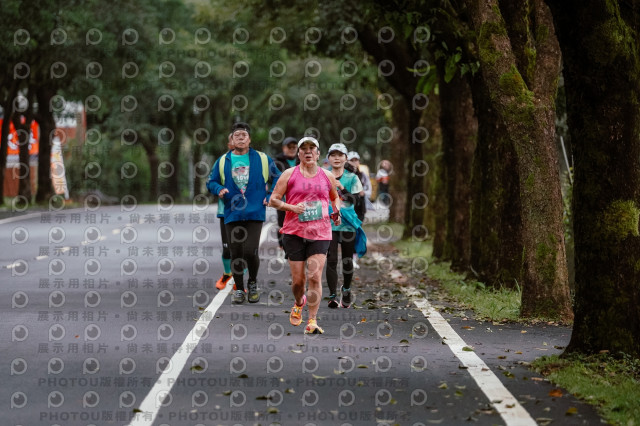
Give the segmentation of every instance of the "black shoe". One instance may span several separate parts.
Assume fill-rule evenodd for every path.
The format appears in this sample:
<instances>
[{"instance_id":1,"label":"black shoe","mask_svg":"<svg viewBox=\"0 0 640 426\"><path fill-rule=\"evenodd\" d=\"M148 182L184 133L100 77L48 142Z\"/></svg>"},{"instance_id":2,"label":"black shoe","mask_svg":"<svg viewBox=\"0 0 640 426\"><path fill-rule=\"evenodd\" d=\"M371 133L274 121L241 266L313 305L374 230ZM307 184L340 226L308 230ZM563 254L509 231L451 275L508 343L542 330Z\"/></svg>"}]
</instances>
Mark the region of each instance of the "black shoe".
<instances>
[{"instance_id":1,"label":"black shoe","mask_svg":"<svg viewBox=\"0 0 640 426\"><path fill-rule=\"evenodd\" d=\"M255 303L259 302L260 298L260 294L257 289L257 285L256 281L249 280L247 284L248 290L248 301L251 303Z\"/></svg>"},{"instance_id":2,"label":"black shoe","mask_svg":"<svg viewBox=\"0 0 640 426\"><path fill-rule=\"evenodd\" d=\"M337 296L336 294L331 294L329 297L328 307L333 309L338 308Z\"/></svg>"},{"instance_id":3,"label":"black shoe","mask_svg":"<svg viewBox=\"0 0 640 426\"><path fill-rule=\"evenodd\" d=\"M340 303L343 308L349 308L350 306L352 301L351 296L351 289L345 289L343 286L341 289L341 301Z\"/></svg>"},{"instance_id":4,"label":"black shoe","mask_svg":"<svg viewBox=\"0 0 640 426\"><path fill-rule=\"evenodd\" d=\"M245 299L245 291L243 290L235 290L232 297L232 303L236 304L240 304L244 303Z\"/></svg>"}]
</instances>

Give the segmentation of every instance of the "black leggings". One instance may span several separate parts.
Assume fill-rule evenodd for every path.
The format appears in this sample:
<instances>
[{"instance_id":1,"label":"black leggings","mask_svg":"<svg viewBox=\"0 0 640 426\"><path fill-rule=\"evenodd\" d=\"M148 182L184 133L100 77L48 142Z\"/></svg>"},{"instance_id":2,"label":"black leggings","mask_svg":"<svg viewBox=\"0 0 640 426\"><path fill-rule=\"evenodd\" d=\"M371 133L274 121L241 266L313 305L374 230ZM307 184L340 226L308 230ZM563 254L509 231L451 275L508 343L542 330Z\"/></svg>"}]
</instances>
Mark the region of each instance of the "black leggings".
<instances>
[{"instance_id":1,"label":"black leggings","mask_svg":"<svg viewBox=\"0 0 640 426\"><path fill-rule=\"evenodd\" d=\"M326 276L330 294L336 294L338 279L337 267L338 261L338 245L340 245L343 268L343 287L349 290L353 275L353 255L355 251L355 239L356 233L348 231L332 231L332 239L327 256L327 265Z\"/></svg>"},{"instance_id":2,"label":"black leggings","mask_svg":"<svg viewBox=\"0 0 640 426\"><path fill-rule=\"evenodd\" d=\"M231 255L231 269L237 289L244 290L244 269L247 268L249 273L249 280L257 281L257 275L260 263L259 254L258 250L263 222L259 221L240 221L225 224Z\"/></svg>"},{"instance_id":3,"label":"black leggings","mask_svg":"<svg viewBox=\"0 0 640 426\"><path fill-rule=\"evenodd\" d=\"M285 211L277 210L277 223L279 228L278 231L283 227L286 213ZM279 232L277 233L278 243L280 248L284 248L283 242L283 236L284 235Z\"/></svg>"},{"instance_id":4,"label":"black leggings","mask_svg":"<svg viewBox=\"0 0 640 426\"><path fill-rule=\"evenodd\" d=\"M220 231L222 242L222 258L225 259L231 259L231 253L229 245L229 241L225 223L224 224L224 219L222 216L220 219L219 217L220 223Z\"/></svg>"}]
</instances>

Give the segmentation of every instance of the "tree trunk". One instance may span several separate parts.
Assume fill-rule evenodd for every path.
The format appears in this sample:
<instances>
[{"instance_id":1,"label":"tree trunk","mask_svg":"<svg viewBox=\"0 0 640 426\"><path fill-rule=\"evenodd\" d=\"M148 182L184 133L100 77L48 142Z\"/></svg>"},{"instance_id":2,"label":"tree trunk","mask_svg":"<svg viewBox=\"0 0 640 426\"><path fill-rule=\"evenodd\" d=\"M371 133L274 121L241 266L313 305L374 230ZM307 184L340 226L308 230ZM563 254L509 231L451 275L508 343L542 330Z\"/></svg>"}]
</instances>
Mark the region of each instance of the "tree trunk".
<instances>
[{"instance_id":1,"label":"tree trunk","mask_svg":"<svg viewBox=\"0 0 640 426\"><path fill-rule=\"evenodd\" d=\"M436 173L435 182L433 186L433 193L431 197L432 212L435 216L434 220L435 224L435 228L433 232L433 258L441 260L445 260L445 249L447 234L446 230L447 226L447 210L446 181L447 171L444 163L443 156L438 156L436 162Z\"/></svg>"},{"instance_id":2,"label":"tree trunk","mask_svg":"<svg viewBox=\"0 0 640 426\"><path fill-rule=\"evenodd\" d=\"M445 168L447 209L446 238L444 250L444 259L451 260L451 269L461 271L469 271L471 246L470 231L470 213L472 164L476 141L478 124L474 114L473 105L469 83L466 77L460 77L458 72L451 81L447 83L444 78L445 73L444 59L437 62L441 100L441 107L440 124L442 132L442 140L443 162Z\"/></svg>"},{"instance_id":3,"label":"tree trunk","mask_svg":"<svg viewBox=\"0 0 640 426\"><path fill-rule=\"evenodd\" d=\"M564 58L564 71L569 131L573 147L574 173L573 197L575 248L575 323L567 352L597 353L602 350L640 357L640 267L640 237L638 228L640 212L640 36L638 29L640 15L637 5L633 10L627 2L607 1L550 1Z\"/></svg>"},{"instance_id":4,"label":"tree trunk","mask_svg":"<svg viewBox=\"0 0 640 426\"><path fill-rule=\"evenodd\" d=\"M159 159L156 152L156 144L150 140L147 134L141 136L140 140L145 151L149 162L150 174L149 189L148 194L150 198L148 199L151 200L157 198L159 194L159 186L158 175Z\"/></svg>"},{"instance_id":5,"label":"tree trunk","mask_svg":"<svg viewBox=\"0 0 640 426\"><path fill-rule=\"evenodd\" d=\"M414 140L414 132L420 125L422 110L412 107L419 77L412 69L423 59L421 55L409 41L401 37L395 37L388 43L379 43L379 29L366 22L362 27L358 28L359 40L364 50L373 56L378 64L387 63L385 70L390 67L388 63L393 64L394 71L385 76L386 81L402 96L404 104L407 105L407 132L404 138L405 143L409 144L408 155L401 163L401 167L407 167L409 177L416 161L424 161L423 152L423 144ZM391 188L401 189L402 194L406 194L404 215L405 227L403 238L409 238L414 235L424 233L422 229L423 223L424 209L412 209L412 201L415 194L424 194L424 176L421 177L408 179L405 186L398 186L398 182L391 184ZM392 196L396 197L398 193L391 191ZM399 164L394 164L394 169L397 170ZM390 181L397 179L392 175Z\"/></svg>"},{"instance_id":6,"label":"tree trunk","mask_svg":"<svg viewBox=\"0 0 640 426\"><path fill-rule=\"evenodd\" d=\"M24 197L30 204L32 201L31 176L29 146L32 117L30 109L29 109L26 116L18 114L14 115L13 124L18 136L19 156L19 166L16 170L19 178L18 189L18 195Z\"/></svg>"},{"instance_id":7,"label":"tree trunk","mask_svg":"<svg viewBox=\"0 0 640 426\"><path fill-rule=\"evenodd\" d=\"M176 138L171 142L169 149L169 162L172 166L172 173L168 176L167 181L167 193L175 200L177 200L179 196L179 182L180 160L180 151L181 147L180 136L176 134Z\"/></svg>"},{"instance_id":8,"label":"tree trunk","mask_svg":"<svg viewBox=\"0 0 640 426\"><path fill-rule=\"evenodd\" d=\"M204 181L199 172L199 164L202 160L202 145L192 140L191 144L193 152L192 162L191 167L194 172L193 179L193 198L201 194Z\"/></svg>"},{"instance_id":9,"label":"tree trunk","mask_svg":"<svg viewBox=\"0 0 640 426\"><path fill-rule=\"evenodd\" d=\"M394 103L392 109L392 117L394 124L394 133L390 148L389 159L392 165L392 173L390 176L390 185L389 192L392 197L392 204L390 205L389 220L398 223L406 223L405 220L407 210L406 200L408 196L406 183L408 178L406 163L409 153L409 145L407 142L407 136L410 132L408 122L408 109L402 97L398 96L394 98Z\"/></svg>"},{"instance_id":10,"label":"tree trunk","mask_svg":"<svg viewBox=\"0 0 640 426\"><path fill-rule=\"evenodd\" d=\"M521 316L526 317L544 317L568 321L572 319L566 263L559 172L555 147L555 117L554 102L561 55L555 37L550 13L542 0L533 0L530 10L522 10L522 14L505 14L512 24L505 24L498 0L467 0L473 27L478 35L478 45L482 76L490 91L492 104L504 124L517 155L520 187L523 248L523 271ZM511 43L507 28L515 28L527 38L527 43ZM535 45L533 52L527 49L528 56L514 53L513 48L521 45L527 47L529 42ZM524 56L528 59L524 63L519 59Z\"/></svg>"},{"instance_id":11,"label":"tree trunk","mask_svg":"<svg viewBox=\"0 0 640 426\"><path fill-rule=\"evenodd\" d=\"M425 160L429 168L426 174L425 189L428 197L423 222L432 240L433 248L432 256L438 259L442 259L446 234L446 211L447 207L445 196L442 157L442 130L440 126L441 103L439 95L432 92L429 96L429 107L424 111L423 120L430 134L429 140L424 149Z\"/></svg>"},{"instance_id":12,"label":"tree trunk","mask_svg":"<svg viewBox=\"0 0 640 426\"><path fill-rule=\"evenodd\" d=\"M497 288L503 287L512 288L521 281L522 258L514 254L522 253L522 242L520 212L520 199L517 160L513 146L508 139L506 130L491 105L488 90L481 78L475 77L472 86L475 111L478 117L478 139L473 166L471 224L471 269L480 281Z\"/></svg>"},{"instance_id":13,"label":"tree trunk","mask_svg":"<svg viewBox=\"0 0 640 426\"><path fill-rule=\"evenodd\" d=\"M12 112L12 107L7 107L7 104L3 105L4 117L0 131L0 205L4 205L4 181L6 169L8 146L8 136L10 128L10 124ZM11 102L8 103L11 105Z\"/></svg>"},{"instance_id":14,"label":"tree trunk","mask_svg":"<svg viewBox=\"0 0 640 426\"><path fill-rule=\"evenodd\" d=\"M49 105L52 98L56 92L43 86L35 90L39 108L37 118L40 130L39 139L38 169L37 184L37 190L35 200L37 203L46 201L54 194L51 176L51 139L56 126L54 117Z\"/></svg>"},{"instance_id":15,"label":"tree trunk","mask_svg":"<svg viewBox=\"0 0 640 426\"><path fill-rule=\"evenodd\" d=\"M425 229L423 227L424 213L424 209L418 209L414 208L414 196L425 196L425 179L421 172L423 168L419 162L424 162L423 146L425 142L421 139L423 135L420 135L421 131L416 129L420 126L420 120L421 112L409 107L408 110L409 118L408 123L409 131L405 139L405 143L408 143L409 148L407 157L404 165L407 171L405 210L405 225L403 238L417 238L421 240L427 237ZM414 132L418 132L418 137L414 139ZM410 105L411 101L405 99L406 103Z\"/></svg>"}]
</instances>

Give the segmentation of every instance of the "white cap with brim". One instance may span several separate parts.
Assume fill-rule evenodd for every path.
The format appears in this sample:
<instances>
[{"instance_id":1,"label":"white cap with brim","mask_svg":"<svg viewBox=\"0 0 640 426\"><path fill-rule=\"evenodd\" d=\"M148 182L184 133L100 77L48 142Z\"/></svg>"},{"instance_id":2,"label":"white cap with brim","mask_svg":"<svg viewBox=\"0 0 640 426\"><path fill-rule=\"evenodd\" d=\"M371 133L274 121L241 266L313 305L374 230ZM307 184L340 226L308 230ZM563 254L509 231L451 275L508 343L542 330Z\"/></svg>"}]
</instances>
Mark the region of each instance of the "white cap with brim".
<instances>
[{"instance_id":1,"label":"white cap with brim","mask_svg":"<svg viewBox=\"0 0 640 426\"><path fill-rule=\"evenodd\" d=\"M297 145L299 149L304 143L308 142L314 144L319 150L319 145L318 141L315 138L307 136L299 140Z\"/></svg>"},{"instance_id":2,"label":"white cap with brim","mask_svg":"<svg viewBox=\"0 0 640 426\"><path fill-rule=\"evenodd\" d=\"M346 156L348 151L345 145L341 143L336 143L331 145L327 152L327 156L329 156L332 152L336 152L337 151L345 155Z\"/></svg>"},{"instance_id":3,"label":"white cap with brim","mask_svg":"<svg viewBox=\"0 0 640 426\"><path fill-rule=\"evenodd\" d=\"M349 160L356 159L360 160L360 157L358 153L354 151L350 151L347 155L347 159Z\"/></svg>"}]
</instances>

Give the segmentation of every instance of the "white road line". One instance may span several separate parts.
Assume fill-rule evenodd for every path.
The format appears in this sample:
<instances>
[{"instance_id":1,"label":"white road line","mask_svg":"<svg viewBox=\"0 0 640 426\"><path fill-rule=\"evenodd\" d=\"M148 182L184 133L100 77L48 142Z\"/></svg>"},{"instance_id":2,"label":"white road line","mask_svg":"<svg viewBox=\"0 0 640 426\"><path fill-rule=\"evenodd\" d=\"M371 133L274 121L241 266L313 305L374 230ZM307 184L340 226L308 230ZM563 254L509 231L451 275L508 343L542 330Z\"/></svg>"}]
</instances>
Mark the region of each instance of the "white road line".
<instances>
[{"instance_id":1,"label":"white road line","mask_svg":"<svg viewBox=\"0 0 640 426\"><path fill-rule=\"evenodd\" d=\"M15 267L23 265L23 263L21 263L25 261L21 260L16 260L16 261L10 264L5 266L6 269L14 269Z\"/></svg>"},{"instance_id":2,"label":"white road line","mask_svg":"<svg viewBox=\"0 0 640 426\"><path fill-rule=\"evenodd\" d=\"M182 371L188 359L201 338L197 330L206 329L209 325L218 310L233 287L233 277L225 288L219 291L202 315L184 341L181 347L170 360L171 369L162 373L155 383L153 387L142 402L138 407L141 412L137 413L134 419L130 422L128 426L141 426L145 425L149 426L153 424L162 405L163 400L170 392L177 378ZM276 226L270 222L261 233L260 246L266 241L271 226Z\"/></svg>"},{"instance_id":3,"label":"white road line","mask_svg":"<svg viewBox=\"0 0 640 426\"><path fill-rule=\"evenodd\" d=\"M32 219L37 217L41 217L41 214L46 212L42 212L38 213L33 213L21 215L3 219L0 220L0 225L2 225L10 223L19 221Z\"/></svg>"},{"instance_id":4,"label":"white road line","mask_svg":"<svg viewBox=\"0 0 640 426\"><path fill-rule=\"evenodd\" d=\"M416 293L414 288L403 287L400 288L406 296L414 298L413 302L428 320L431 325L459 360L479 386L480 390L486 395L492 405L501 416L507 426L537 426L536 422L485 363L474 352L462 350L468 346L451 326L429 302L423 297L415 299ZM374 258L381 259L385 257L374 253Z\"/></svg>"},{"instance_id":5,"label":"white road line","mask_svg":"<svg viewBox=\"0 0 640 426\"><path fill-rule=\"evenodd\" d=\"M516 399L482 360L473 352L463 350L467 345L464 341L453 329L450 325L426 299L414 300L415 305L419 308L439 335L466 368L469 373L489 400L508 426L533 426L538 425L527 411L522 407Z\"/></svg>"},{"instance_id":6,"label":"white road line","mask_svg":"<svg viewBox=\"0 0 640 426\"><path fill-rule=\"evenodd\" d=\"M141 412L136 414L136 416L128 426L133 426L152 425L161 407L165 396L169 394L177 378L182 371L188 359L203 335L196 330L203 330L207 328L218 310L233 287L233 279L231 279L225 288L219 291L212 301L207 307L189 334L188 334L180 348L171 359L170 364L173 367L162 373L146 397L138 407Z\"/></svg>"}]
</instances>

